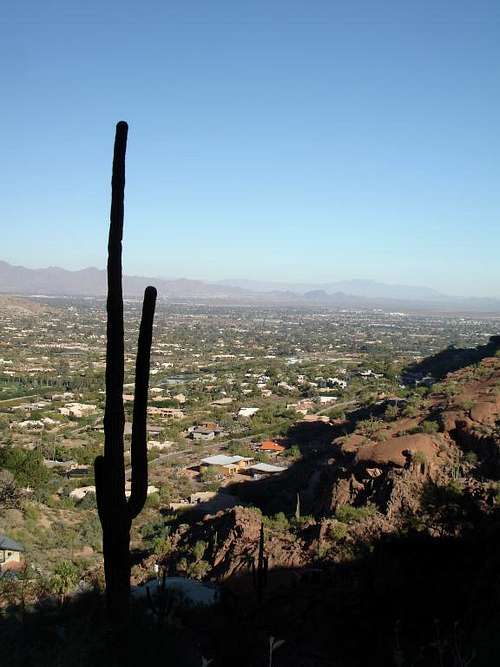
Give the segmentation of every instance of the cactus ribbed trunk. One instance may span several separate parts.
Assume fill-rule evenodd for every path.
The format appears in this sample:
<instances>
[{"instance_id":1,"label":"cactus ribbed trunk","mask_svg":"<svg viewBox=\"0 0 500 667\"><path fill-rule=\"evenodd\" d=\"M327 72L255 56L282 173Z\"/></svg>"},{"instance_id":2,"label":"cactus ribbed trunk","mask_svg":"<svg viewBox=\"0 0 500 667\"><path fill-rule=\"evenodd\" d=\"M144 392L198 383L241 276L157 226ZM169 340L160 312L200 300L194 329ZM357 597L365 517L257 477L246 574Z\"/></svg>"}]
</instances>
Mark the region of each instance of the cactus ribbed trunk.
<instances>
[{"instance_id":1,"label":"cactus ribbed trunk","mask_svg":"<svg viewBox=\"0 0 500 667\"><path fill-rule=\"evenodd\" d=\"M147 287L145 291L137 352L133 424L131 445L132 487L131 495L128 502L125 493L124 433L125 418L123 400L124 368L124 333L122 279L122 245L124 208L125 158L128 128L126 122L119 122L116 127L112 179L112 201L111 206L107 272L108 284L107 312L106 389L104 421L104 455L95 459L95 477L98 512L103 532L103 547L107 605L110 621L115 626L121 626L128 621L130 590L130 554L129 550L131 521L143 508L147 493L148 476L147 463L146 423L150 354L156 294L155 288Z\"/></svg>"}]
</instances>

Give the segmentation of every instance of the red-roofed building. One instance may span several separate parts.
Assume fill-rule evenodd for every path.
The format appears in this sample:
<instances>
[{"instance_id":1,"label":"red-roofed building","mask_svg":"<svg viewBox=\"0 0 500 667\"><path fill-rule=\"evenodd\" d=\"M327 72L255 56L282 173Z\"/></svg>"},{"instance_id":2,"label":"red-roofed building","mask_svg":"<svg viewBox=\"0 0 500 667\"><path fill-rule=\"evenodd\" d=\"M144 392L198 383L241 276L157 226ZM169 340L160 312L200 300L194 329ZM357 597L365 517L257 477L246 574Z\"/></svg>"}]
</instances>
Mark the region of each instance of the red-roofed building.
<instances>
[{"instance_id":1,"label":"red-roofed building","mask_svg":"<svg viewBox=\"0 0 500 667\"><path fill-rule=\"evenodd\" d=\"M277 455L285 451L285 447L271 440L267 440L262 442L258 448L258 451L267 452L265 453Z\"/></svg>"}]
</instances>

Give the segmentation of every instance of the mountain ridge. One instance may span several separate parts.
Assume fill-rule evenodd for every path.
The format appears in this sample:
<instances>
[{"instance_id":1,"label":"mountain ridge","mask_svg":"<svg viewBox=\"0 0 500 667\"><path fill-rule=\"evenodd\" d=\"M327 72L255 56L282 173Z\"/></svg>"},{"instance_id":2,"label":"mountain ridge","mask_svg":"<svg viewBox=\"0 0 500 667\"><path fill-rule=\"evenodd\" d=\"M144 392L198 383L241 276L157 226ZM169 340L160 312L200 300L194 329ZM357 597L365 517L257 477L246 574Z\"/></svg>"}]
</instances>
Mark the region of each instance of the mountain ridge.
<instances>
[{"instance_id":1,"label":"mountain ridge","mask_svg":"<svg viewBox=\"0 0 500 667\"><path fill-rule=\"evenodd\" d=\"M390 285L376 281L357 279L319 284L254 281L250 280L226 280L213 282L183 278L170 279L129 275L123 275L123 293L127 298L141 297L147 284L155 284L162 299L188 299L219 300L236 303L259 303L317 305L336 307L368 309L378 308L396 310L405 309L500 313L500 299L481 297L456 297L443 294L431 288L419 286ZM0 260L0 293L52 297L56 296L79 297L87 296L102 297L106 296L106 271L92 266L77 270L70 270L55 266L33 269Z\"/></svg>"}]
</instances>

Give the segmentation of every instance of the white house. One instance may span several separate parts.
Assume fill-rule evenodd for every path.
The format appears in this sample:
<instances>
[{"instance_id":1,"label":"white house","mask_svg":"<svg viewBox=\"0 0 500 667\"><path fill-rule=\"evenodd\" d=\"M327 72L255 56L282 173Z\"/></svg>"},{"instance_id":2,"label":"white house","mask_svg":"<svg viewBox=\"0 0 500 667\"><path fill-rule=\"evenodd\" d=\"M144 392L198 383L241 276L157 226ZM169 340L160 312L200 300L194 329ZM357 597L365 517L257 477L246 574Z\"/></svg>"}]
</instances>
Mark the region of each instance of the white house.
<instances>
[{"instance_id":1,"label":"white house","mask_svg":"<svg viewBox=\"0 0 500 667\"><path fill-rule=\"evenodd\" d=\"M94 413L96 409L96 405L77 403L68 403L63 407L58 409L60 413L66 416L72 416L78 418L90 415Z\"/></svg>"},{"instance_id":2,"label":"white house","mask_svg":"<svg viewBox=\"0 0 500 667\"><path fill-rule=\"evenodd\" d=\"M250 418L256 414L259 410L259 408L251 407L245 407L240 409L238 413L238 417L241 417Z\"/></svg>"},{"instance_id":3,"label":"white house","mask_svg":"<svg viewBox=\"0 0 500 667\"><path fill-rule=\"evenodd\" d=\"M96 486L88 486L86 487L80 487L75 489L70 493L70 497L78 501L83 499L87 494L96 494ZM159 489L155 486L151 485L147 487L147 496L159 492ZM125 486L125 494L126 498L129 498L131 494L131 483L127 482Z\"/></svg>"},{"instance_id":4,"label":"white house","mask_svg":"<svg viewBox=\"0 0 500 667\"><path fill-rule=\"evenodd\" d=\"M347 387L347 381L344 380L336 377L332 377L327 379L327 383L331 386L336 386L346 390Z\"/></svg>"},{"instance_id":5,"label":"white house","mask_svg":"<svg viewBox=\"0 0 500 667\"><path fill-rule=\"evenodd\" d=\"M173 441L167 441L161 442L157 440L149 440L147 443L147 449L150 450L158 450L162 451L168 449L173 445Z\"/></svg>"}]
</instances>

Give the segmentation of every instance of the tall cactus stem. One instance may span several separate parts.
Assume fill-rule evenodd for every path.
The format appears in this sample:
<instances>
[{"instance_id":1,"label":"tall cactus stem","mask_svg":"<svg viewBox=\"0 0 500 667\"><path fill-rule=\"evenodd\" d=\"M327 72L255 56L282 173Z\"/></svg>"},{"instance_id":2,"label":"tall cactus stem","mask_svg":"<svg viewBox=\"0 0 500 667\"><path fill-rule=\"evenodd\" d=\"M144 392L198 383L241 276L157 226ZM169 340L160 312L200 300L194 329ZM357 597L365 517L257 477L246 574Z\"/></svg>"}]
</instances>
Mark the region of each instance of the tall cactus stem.
<instances>
[{"instance_id":1,"label":"tall cactus stem","mask_svg":"<svg viewBox=\"0 0 500 667\"><path fill-rule=\"evenodd\" d=\"M145 291L139 335L135 374L135 394L131 444L132 490L128 502L125 492L124 435L125 416L123 401L124 367L124 331L122 277L122 244L124 211L125 159L128 129L127 123L121 121L116 125L112 178L112 194L108 248L107 278L108 282L107 311L106 392L104 420L104 456L98 456L94 463L97 505L103 533L103 547L107 605L111 623L116 626L128 621L130 590L130 555L129 550L131 521L141 512L146 499L148 481L146 427L150 356L156 295L155 287L147 287Z\"/></svg>"}]
</instances>

